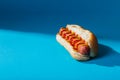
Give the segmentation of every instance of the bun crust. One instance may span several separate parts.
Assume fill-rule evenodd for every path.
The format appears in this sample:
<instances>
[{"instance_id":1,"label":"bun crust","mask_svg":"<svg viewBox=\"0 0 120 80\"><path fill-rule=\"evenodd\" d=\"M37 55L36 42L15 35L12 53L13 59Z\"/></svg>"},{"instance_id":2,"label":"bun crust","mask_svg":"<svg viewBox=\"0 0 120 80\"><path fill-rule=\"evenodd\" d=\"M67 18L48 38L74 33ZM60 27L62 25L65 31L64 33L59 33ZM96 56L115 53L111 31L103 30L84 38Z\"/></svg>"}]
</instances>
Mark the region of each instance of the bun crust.
<instances>
[{"instance_id":1,"label":"bun crust","mask_svg":"<svg viewBox=\"0 0 120 80\"><path fill-rule=\"evenodd\" d=\"M70 54L74 59L79 60L85 60L83 61L88 60L91 58L89 57L93 57L97 56L98 50L98 43L97 39L93 33L88 30L87 30L80 26L76 25L67 25L66 27L67 29L73 31L71 32L75 32L78 36L82 36L80 37L85 40L88 44L88 45L90 48L90 55L84 55L80 54L76 51L74 50L72 46L71 46L69 42L68 42L63 38L61 37L59 33L57 33L56 38L57 41L63 46L64 46L64 47Z\"/></svg>"}]
</instances>

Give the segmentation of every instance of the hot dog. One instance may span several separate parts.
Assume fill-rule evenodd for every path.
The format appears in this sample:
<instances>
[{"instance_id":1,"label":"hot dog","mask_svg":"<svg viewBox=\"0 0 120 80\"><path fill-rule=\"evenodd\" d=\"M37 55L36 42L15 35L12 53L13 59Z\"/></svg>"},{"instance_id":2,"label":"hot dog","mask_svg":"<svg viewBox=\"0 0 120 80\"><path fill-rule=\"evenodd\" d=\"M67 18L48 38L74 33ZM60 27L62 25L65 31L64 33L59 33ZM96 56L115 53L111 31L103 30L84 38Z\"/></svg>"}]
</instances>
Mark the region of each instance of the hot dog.
<instances>
[{"instance_id":1,"label":"hot dog","mask_svg":"<svg viewBox=\"0 0 120 80\"><path fill-rule=\"evenodd\" d=\"M98 42L96 37L91 31L87 30L82 27L78 25L68 25L64 28L65 27L60 28L60 29L56 36L57 41L63 46L65 47L65 48L70 54L74 59L79 60L88 60L92 57L93 57L97 56L98 50Z\"/></svg>"}]
</instances>

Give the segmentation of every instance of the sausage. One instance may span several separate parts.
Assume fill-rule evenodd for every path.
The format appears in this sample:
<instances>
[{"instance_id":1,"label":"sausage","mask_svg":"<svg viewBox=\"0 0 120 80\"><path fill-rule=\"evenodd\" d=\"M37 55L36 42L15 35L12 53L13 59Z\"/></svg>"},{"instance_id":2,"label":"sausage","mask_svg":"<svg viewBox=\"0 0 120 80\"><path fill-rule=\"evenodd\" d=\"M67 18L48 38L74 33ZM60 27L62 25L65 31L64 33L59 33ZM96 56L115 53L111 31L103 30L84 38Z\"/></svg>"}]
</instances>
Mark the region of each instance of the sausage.
<instances>
[{"instance_id":1,"label":"sausage","mask_svg":"<svg viewBox=\"0 0 120 80\"><path fill-rule=\"evenodd\" d=\"M90 50L89 46L85 45L79 45L78 48L78 52L81 54L85 55L89 55L90 54Z\"/></svg>"},{"instance_id":2,"label":"sausage","mask_svg":"<svg viewBox=\"0 0 120 80\"><path fill-rule=\"evenodd\" d=\"M76 52L80 52L78 53L85 55L89 55L90 49L89 47L81 37L79 37L74 33L73 33L67 29L65 28L61 28L60 30L60 34L65 40L69 41L69 43L74 47L72 48L78 51Z\"/></svg>"}]
</instances>

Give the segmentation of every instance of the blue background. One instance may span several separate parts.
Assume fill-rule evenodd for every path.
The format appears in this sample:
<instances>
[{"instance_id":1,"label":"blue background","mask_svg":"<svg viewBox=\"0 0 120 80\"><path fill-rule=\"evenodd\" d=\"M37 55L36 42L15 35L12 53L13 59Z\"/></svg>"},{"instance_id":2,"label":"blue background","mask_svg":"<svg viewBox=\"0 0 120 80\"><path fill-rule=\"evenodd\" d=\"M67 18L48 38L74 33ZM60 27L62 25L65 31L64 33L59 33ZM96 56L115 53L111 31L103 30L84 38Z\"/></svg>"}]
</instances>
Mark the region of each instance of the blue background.
<instances>
[{"instance_id":1,"label":"blue background","mask_svg":"<svg viewBox=\"0 0 120 80\"><path fill-rule=\"evenodd\" d=\"M120 0L19 0L21 1L15 0L1 0L0 3L0 80L27 80L25 79L34 80L39 80L43 79L45 80L50 79L54 80L58 79L80 80L91 80L89 79L95 80L107 79L106 80L120 79L120 47L119 49L120 41L120 30L119 32L120 26ZM74 60L64 48L57 43L55 36L61 26L65 26L68 24L77 24L83 26L88 29L95 33L98 39L99 45L99 56L92 60L85 62L81 62Z\"/></svg>"}]
</instances>

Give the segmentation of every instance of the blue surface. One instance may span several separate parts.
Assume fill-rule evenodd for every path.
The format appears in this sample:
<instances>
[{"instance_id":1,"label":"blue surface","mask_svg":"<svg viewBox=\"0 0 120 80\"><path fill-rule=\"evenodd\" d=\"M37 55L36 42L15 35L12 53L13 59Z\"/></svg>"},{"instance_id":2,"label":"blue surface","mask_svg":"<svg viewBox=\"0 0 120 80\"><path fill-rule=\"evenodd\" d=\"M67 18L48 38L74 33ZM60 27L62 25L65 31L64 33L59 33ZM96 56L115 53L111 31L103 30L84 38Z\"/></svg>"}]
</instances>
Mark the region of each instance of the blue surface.
<instances>
[{"instance_id":1,"label":"blue surface","mask_svg":"<svg viewBox=\"0 0 120 80\"><path fill-rule=\"evenodd\" d=\"M19 1L9 0L0 1L0 80L25 80L29 79L30 80L48 80L52 79L53 80L60 79L67 80L65 79L74 80L99 80L103 79L107 80L120 79L120 46L119 48L120 42L120 30L119 32L120 26L119 22L120 20L120 10L119 12L120 4L119 6L120 0L99 0L101 1L93 0L66 0L67 1L61 0L56 1L54 0L47 1L49 0L23 0ZM64 48L57 43L55 36L61 26L66 26L66 24L76 24L81 25L95 33L98 39L99 43L99 56L96 58L86 62L81 62L74 60Z\"/></svg>"}]
</instances>

